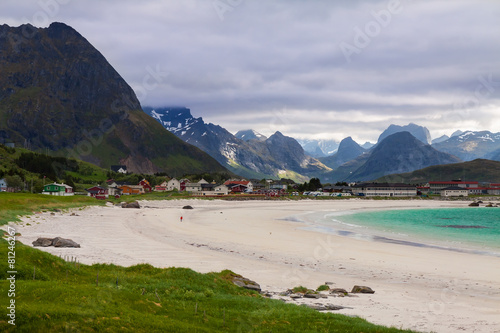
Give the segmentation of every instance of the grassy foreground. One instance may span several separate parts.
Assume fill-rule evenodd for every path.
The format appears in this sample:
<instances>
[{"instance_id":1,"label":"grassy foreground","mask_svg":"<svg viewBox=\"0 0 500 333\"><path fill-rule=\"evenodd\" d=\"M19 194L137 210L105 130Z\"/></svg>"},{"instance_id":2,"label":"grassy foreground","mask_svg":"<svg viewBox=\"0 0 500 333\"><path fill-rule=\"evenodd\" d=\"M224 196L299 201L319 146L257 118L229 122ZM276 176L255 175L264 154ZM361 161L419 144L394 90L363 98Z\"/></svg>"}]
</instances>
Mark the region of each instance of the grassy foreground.
<instances>
[{"instance_id":1,"label":"grassy foreground","mask_svg":"<svg viewBox=\"0 0 500 333\"><path fill-rule=\"evenodd\" d=\"M3 312L0 318L0 332L95 332L99 331L116 332L308 332L402 332L395 328L386 328L371 324L362 319L333 314L320 313L314 310L264 298L258 294L233 285L229 280L232 272L224 271L219 273L199 274L189 269L177 268L158 269L146 264L127 267L99 264L88 266L65 261L52 255L17 242L15 248L17 274L15 284L16 326L9 325L6 308L11 300L6 296L10 286L7 261L8 245L6 239L0 239L0 284L2 292L1 300Z\"/></svg>"},{"instance_id":2,"label":"grassy foreground","mask_svg":"<svg viewBox=\"0 0 500 333\"><path fill-rule=\"evenodd\" d=\"M18 216L30 215L37 211L45 210L66 209L91 205L104 205L105 202L86 196L53 196L40 194L20 193L14 193L0 192L0 225L3 225L13 221L19 221Z\"/></svg>"}]
</instances>

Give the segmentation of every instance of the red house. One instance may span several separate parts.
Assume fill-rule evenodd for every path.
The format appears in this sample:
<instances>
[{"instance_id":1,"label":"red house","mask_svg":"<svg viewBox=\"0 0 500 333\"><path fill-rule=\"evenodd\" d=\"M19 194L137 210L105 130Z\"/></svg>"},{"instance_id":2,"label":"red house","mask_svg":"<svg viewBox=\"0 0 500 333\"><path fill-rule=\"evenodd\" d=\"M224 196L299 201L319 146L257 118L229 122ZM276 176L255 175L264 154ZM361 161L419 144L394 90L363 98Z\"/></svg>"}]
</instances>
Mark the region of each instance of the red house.
<instances>
[{"instance_id":1,"label":"red house","mask_svg":"<svg viewBox=\"0 0 500 333\"><path fill-rule=\"evenodd\" d=\"M149 182L145 179L141 180L138 184L144 188L144 192L149 193L147 192L152 192L152 187Z\"/></svg>"},{"instance_id":2,"label":"red house","mask_svg":"<svg viewBox=\"0 0 500 333\"><path fill-rule=\"evenodd\" d=\"M231 193L238 193L253 192L253 184L249 181L243 180L239 181L235 180L229 180L224 183L229 189Z\"/></svg>"},{"instance_id":3,"label":"red house","mask_svg":"<svg viewBox=\"0 0 500 333\"><path fill-rule=\"evenodd\" d=\"M93 198L100 199L105 199L109 197L109 193L107 188L104 188L100 186L95 186L85 190L88 192L88 196L95 197Z\"/></svg>"}]
</instances>

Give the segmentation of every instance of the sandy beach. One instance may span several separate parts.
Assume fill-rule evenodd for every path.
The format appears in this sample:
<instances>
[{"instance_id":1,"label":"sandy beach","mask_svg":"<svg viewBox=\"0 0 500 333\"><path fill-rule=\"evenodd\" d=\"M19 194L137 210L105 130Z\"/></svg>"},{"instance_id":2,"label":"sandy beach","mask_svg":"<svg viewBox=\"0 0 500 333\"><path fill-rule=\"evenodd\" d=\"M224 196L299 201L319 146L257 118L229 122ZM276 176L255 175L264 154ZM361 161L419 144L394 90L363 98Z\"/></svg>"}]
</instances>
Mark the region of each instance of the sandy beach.
<instances>
[{"instance_id":1,"label":"sandy beach","mask_svg":"<svg viewBox=\"0 0 500 333\"><path fill-rule=\"evenodd\" d=\"M500 261L499 257L357 239L307 230L307 215L312 212L331 212L366 209L465 207L467 202L416 200L369 200L352 199L325 201L232 201L210 200L140 201L142 209L125 209L118 207L93 207L55 214L43 213L27 218L15 226L21 234L19 240L29 245L39 237L60 237L69 238L81 244L81 248L39 248L56 255L75 257L83 264L110 263L127 266L145 262L158 267L187 267L202 273L229 269L259 283L262 290L281 291L301 285L314 289L326 282L333 282L332 287L350 289L355 285L366 285L375 290L375 294L329 299L328 303L349 307L336 313L360 316L374 323L426 332L500 332ZM181 208L189 204L195 209L189 210Z\"/></svg>"}]
</instances>

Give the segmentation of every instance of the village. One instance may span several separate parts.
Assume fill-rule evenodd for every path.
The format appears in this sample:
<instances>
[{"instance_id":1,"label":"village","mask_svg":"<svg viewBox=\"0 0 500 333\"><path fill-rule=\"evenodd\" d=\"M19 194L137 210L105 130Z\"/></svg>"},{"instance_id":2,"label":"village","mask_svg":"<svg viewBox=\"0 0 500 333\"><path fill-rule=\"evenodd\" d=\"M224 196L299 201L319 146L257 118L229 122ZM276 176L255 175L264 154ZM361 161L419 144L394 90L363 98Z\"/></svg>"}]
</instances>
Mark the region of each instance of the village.
<instances>
[{"instance_id":1,"label":"village","mask_svg":"<svg viewBox=\"0 0 500 333\"><path fill-rule=\"evenodd\" d=\"M431 181L421 186L398 183L354 183L346 185L328 186L311 191L297 192L298 185L280 181L267 180L265 184L257 180L232 179L220 184L202 179L196 182L185 179L173 178L153 187L145 178L137 184L120 183L112 179L107 180L105 186L98 185L88 188L85 193L75 193L72 187L66 184L53 183L45 185L42 194L66 196L78 194L84 194L99 199L118 198L124 195L141 195L153 192L162 192L183 193L187 195L198 197L222 197L226 196L271 197L295 196L318 197L391 197L398 198L422 196L426 197L431 195L445 197L462 197L486 195L500 195L500 183L481 183L477 181L463 181L459 180L445 181Z\"/></svg>"}]
</instances>

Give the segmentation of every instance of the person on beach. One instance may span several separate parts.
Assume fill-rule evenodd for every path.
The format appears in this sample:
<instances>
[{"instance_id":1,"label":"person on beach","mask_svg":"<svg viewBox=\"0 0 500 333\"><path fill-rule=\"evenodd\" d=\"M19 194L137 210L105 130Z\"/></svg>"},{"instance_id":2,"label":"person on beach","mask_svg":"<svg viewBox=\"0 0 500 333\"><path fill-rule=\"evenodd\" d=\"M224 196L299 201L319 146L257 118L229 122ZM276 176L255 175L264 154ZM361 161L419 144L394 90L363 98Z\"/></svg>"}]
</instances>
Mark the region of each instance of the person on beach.
<instances>
[{"instance_id":1,"label":"person on beach","mask_svg":"<svg viewBox=\"0 0 500 333\"><path fill-rule=\"evenodd\" d=\"M183 221L183 217L181 215L180 220L181 223Z\"/></svg>"}]
</instances>

